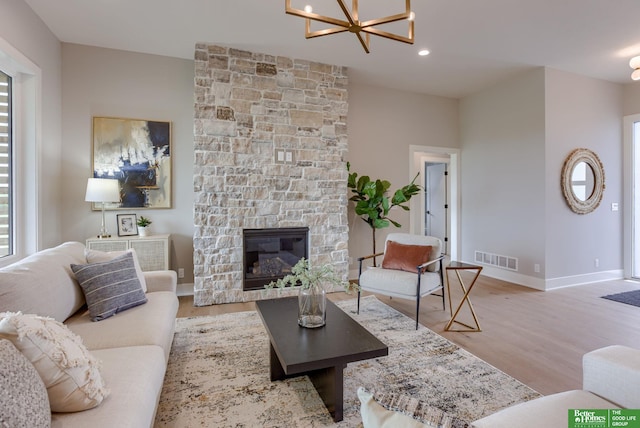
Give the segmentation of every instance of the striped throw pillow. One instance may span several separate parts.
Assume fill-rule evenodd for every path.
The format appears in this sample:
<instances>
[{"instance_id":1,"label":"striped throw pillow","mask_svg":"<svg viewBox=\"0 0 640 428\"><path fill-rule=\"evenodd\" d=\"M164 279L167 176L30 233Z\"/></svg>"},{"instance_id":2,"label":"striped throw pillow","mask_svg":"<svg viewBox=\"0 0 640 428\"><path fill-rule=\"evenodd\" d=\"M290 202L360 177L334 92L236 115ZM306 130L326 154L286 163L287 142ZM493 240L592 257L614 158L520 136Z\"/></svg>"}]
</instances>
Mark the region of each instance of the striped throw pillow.
<instances>
[{"instance_id":1,"label":"striped throw pillow","mask_svg":"<svg viewBox=\"0 0 640 428\"><path fill-rule=\"evenodd\" d=\"M137 276L132 254L127 253L109 261L83 265L71 264L71 268L75 275L84 293L90 316L93 321L99 321L136 306L146 303L147 299Z\"/></svg>"}]
</instances>

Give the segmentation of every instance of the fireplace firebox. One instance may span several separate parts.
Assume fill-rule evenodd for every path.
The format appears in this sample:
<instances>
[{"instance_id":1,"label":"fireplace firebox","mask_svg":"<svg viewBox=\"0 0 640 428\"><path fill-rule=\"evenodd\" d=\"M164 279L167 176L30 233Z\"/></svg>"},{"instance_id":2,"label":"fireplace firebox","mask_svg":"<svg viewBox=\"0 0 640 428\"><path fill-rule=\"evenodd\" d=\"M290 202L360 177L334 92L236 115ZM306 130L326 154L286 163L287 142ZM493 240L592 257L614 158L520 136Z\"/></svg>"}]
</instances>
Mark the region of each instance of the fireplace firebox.
<instances>
[{"instance_id":1,"label":"fireplace firebox","mask_svg":"<svg viewBox=\"0 0 640 428\"><path fill-rule=\"evenodd\" d=\"M306 227L294 228L243 229L244 270L243 291L261 289L267 284L290 273L293 266L302 258L308 258L308 235L309 229Z\"/></svg>"}]
</instances>

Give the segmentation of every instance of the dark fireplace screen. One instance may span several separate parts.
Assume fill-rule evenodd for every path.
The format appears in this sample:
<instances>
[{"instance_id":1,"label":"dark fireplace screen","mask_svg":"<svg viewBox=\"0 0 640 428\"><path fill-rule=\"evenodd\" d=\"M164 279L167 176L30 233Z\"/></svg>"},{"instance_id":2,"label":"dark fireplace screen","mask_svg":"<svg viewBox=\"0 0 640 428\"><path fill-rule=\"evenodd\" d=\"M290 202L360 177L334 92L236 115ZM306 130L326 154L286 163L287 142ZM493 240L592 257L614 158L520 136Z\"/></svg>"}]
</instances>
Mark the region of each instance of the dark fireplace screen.
<instances>
[{"instance_id":1,"label":"dark fireplace screen","mask_svg":"<svg viewBox=\"0 0 640 428\"><path fill-rule=\"evenodd\" d=\"M303 228L243 229L244 261L244 275L243 290L250 290L263 289L265 284L283 277L290 273L293 266L302 258L308 258L308 228Z\"/></svg>"}]
</instances>

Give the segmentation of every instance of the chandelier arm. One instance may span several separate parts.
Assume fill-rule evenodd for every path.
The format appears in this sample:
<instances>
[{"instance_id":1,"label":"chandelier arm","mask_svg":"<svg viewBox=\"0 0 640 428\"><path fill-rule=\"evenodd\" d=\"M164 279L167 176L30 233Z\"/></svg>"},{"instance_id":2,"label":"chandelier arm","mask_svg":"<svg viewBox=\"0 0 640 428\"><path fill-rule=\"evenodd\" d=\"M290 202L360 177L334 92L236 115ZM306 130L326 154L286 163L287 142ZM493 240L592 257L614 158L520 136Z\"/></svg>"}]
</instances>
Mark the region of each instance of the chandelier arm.
<instances>
[{"instance_id":1,"label":"chandelier arm","mask_svg":"<svg viewBox=\"0 0 640 428\"><path fill-rule=\"evenodd\" d=\"M285 11L286 14L302 17L308 19L325 23L339 26L347 28L350 26L350 23L346 21L314 13L310 13L303 10L291 7L291 0L286 0Z\"/></svg>"},{"instance_id":2,"label":"chandelier arm","mask_svg":"<svg viewBox=\"0 0 640 428\"><path fill-rule=\"evenodd\" d=\"M348 31L348 29L341 27L335 27L335 28L313 31L314 32L309 31L305 32L305 38L310 39L308 38L313 38L318 37L346 32Z\"/></svg>"},{"instance_id":3,"label":"chandelier arm","mask_svg":"<svg viewBox=\"0 0 640 428\"><path fill-rule=\"evenodd\" d=\"M356 24L356 22L347 8L343 0L337 0L338 3L348 21L350 26ZM358 1L354 0L354 7L356 8L354 13L357 15L357 2ZM357 17L355 18L357 21Z\"/></svg>"},{"instance_id":4,"label":"chandelier arm","mask_svg":"<svg viewBox=\"0 0 640 428\"><path fill-rule=\"evenodd\" d=\"M410 16L410 12L408 13L404 13L390 16L376 19L362 22L361 25L363 27L367 27L372 26L389 23L403 20L407 20Z\"/></svg>"},{"instance_id":5,"label":"chandelier arm","mask_svg":"<svg viewBox=\"0 0 640 428\"><path fill-rule=\"evenodd\" d=\"M372 34L389 39L409 44L414 44L413 35L413 31L410 30L409 37L406 37L387 32L372 27L362 28L362 32L369 34Z\"/></svg>"},{"instance_id":6,"label":"chandelier arm","mask_svg":"<svg viewBox=\"0 0 640 428\"><path fill-rule=\"evenodd\" d=\"M363 48L368 55L370 52L370 47L369 49L370 43L370 38L369 34L365 34L365 38L363 38L361 33L360 32L356 33L355 33Z\"/></svg>"}]
</instances>

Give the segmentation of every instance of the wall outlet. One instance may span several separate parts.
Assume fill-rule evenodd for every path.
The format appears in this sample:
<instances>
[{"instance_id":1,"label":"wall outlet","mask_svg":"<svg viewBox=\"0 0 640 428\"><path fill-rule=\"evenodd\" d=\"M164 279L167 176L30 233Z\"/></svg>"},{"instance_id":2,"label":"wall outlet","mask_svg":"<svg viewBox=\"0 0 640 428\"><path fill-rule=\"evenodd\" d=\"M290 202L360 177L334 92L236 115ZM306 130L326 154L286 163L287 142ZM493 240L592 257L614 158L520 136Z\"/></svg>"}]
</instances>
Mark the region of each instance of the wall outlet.
<instances>
[{"instance_id":1,"label":"wall outlet","mask_svg":"<svg viewBox=\"0 0 640 428\"><path fill-rule=\"evenodd\" d=\"M535 273L539 273L540 271L540 264L534 264L534 271Z\"/></svg>"},{"instance_id":2,"label":"wall outlet","mask_svg":"<svg viewBox=\"0 0 640 428\"><path fill-rule=\"evenodd\" d=\"M599 260L600 259L596 258L595 257L594 262L595 267L599 267Z\"/></svg>"},{"instance_id":3,"label":"wall outlet","mask_svg":"<svg viewBox=\"0 0 640 428\"><path fill-rule=\"evenodd\" d=\"M179 268L178 271L178 278L184 278L185 275L184 268Z\"/></svg>"}]
</instances>

